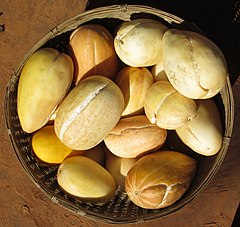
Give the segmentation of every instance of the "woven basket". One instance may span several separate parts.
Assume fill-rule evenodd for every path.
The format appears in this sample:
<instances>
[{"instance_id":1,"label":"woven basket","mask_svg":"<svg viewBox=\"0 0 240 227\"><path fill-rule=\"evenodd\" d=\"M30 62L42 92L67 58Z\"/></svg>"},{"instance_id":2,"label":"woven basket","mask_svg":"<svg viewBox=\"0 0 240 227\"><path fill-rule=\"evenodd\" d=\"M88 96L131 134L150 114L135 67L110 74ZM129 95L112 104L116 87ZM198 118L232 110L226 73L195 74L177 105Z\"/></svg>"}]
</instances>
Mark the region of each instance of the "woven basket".
<instances>
[{"instance_id":1,"label":"woven basket","mask_svg":"<svg viewBox=\"0 0 240 227\"><path fill-rule=\"evenodd\" d=\"M30 50L10 80L7 87L5 99L5 114L7 129L15 152L21 164L28 175L33 181L52 201L77 214L99 221L111 223L125 223L144 222L150 220L161 218L176 211L188 203L208 184L219 168L222 163L228 148L233 127L233 117L234 113L233 108L234 105L231 87L229 78L227 78L225 85L215 99L221 111L224 128L224 137L221 149L216 155L209 157L198 155L193 152L188 153L198 160L198 170L197 175L192 185L182 198L172 205L166 208L155 210L151 210L143 209L133 204L129 199L127 195L119 190L117 190L114 198L109 202L102 206L85 203L77 199L70 197L62 191L58 185L56 178L56 174L58 166L49 166L37 161L34 157L31 146L31 135L24 132L21 128L17 112L17 92L19 76L22 69L25 63L32 54L38 49L42 47L51 47L67 53L69 37L72 30L82 24L89 23L98 23L104 25L112 32L120 22L138 18L152 18L161 21L171 27L182 29L197 30L191 24L173 15L154 8L138 5L111 5L113 6L102 7L87 11L63 23L53 29Z\"/></svg>"}]
</instances>

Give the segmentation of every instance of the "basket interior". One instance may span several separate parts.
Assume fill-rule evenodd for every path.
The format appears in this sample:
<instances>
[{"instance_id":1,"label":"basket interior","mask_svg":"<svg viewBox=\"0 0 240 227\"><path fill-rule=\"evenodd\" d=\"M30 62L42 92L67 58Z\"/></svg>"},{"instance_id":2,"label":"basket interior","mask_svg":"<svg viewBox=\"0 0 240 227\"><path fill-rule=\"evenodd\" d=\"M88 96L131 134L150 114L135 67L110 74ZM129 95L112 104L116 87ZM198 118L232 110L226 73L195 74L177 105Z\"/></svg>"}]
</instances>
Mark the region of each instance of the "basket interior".
<instances>
[{"instance_id":1,"label":"basket interior","mask_svg":"<svg viewBox=\"0 0 240 227\"><path fill-rule=\"evenodd\" d=\"M101 206L85 203L64 193L58 185L56 176L58 165L50 166L38 161L34 156L31 146L31 134L26 133L22 130L17 113L17 97L18 81L21 70L24 64L34 51L42 47L51 47L63 52L68 53L68 47L69 37L72 30L82 24L89 23L96 23L104 25L112 34L117 25L123 21L143 17L159 20L171 27L196 31L196 28L190 24L172 15L153 8L142 6L121 6L117 6L105 7L88 11L64 23L51 31L31 49L9 82L6 94L5 103L5 113L7 125L11 141L16 154L21 164L28 175L43 192L55 202L68 209L74 212L92 219L110 223L124 223L141 222L163 217L179 209L196 196L207 184L217 171L223 160L227 151L231 135L233 125L233 101L230 84L228 79L225 86L215 98L215 100L221 111L224 128L224 141L221 149L216 155L209 157L205 157L197 154L185 146L183 151L195 158L198 162L198 170L195 179L189 189L181 199L171 206L162 209L152 210L142 209L131 202L125 193L117 190L114 198L106 204ZM177 149L176 145L169 144L171 149ZM172 131L168 135L175 137L174 132Z\"/></svg>"}]
</instances>

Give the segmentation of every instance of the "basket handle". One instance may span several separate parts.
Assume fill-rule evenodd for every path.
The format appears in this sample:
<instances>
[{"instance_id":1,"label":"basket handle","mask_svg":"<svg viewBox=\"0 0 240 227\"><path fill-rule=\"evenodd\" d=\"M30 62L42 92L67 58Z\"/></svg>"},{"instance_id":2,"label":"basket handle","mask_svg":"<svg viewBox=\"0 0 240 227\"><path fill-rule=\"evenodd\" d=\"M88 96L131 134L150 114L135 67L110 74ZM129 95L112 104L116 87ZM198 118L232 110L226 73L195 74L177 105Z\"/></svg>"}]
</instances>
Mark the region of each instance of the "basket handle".
<instances>
[{"instance_id":1,"label":"basket handle","mask_svg":"<svg viewBox=\"0 0 240 227\"><path fill-rule=\"evenodd\" d=\"M96 0L88 0L86 4L86 8L85 9L86 11L100 7L104 7L112 5L125 5L123 4L132 5L142 5L147 6L161 10L177 16L183 19L188 22L191 26L188 28L192 27L201 33L203 33L203 32L199 27L195 25L194 21L192 21L192 12L188 9L189 5L188 7L189 2L185 0L180 1L178 0L171 0L173 1L163 0L100 0L102 1Z\"/></svg>"},{"instance_id":2,"label":"basket handle","mask_svg":"<svg viewBox=\"0 0 240 227\"><path fill-rule=\"evenodd\" d=\"M133 5L143 5L159 9L167 11L170 13L177 13L172 9L178 9L179 12L179 8L186 8L181 0L178 4L179 0L174 1L170 1L150 0L107 0L100 0L102 1L96 0L88 0L87 4L86 5L86 11L92 9L94 9L100 7L114 5L120 5L124 4Z\"/></svg>"},{"instance_id":3,"label":"basket handle","mask_svg":"<svg viewBox=\"0 0 240 227\"><path fill-rule=\"evenodd\" d=\"M154 0L156 1L147 0L149 1L139 0L100 0L102 1L96 0L88 0L87 4L86 5L86 10L94 9L100 7L114 5L132 4L137 5L144 5L151 6L157 8L157 2L159 1Z\"/></svg>"}]
</instances>

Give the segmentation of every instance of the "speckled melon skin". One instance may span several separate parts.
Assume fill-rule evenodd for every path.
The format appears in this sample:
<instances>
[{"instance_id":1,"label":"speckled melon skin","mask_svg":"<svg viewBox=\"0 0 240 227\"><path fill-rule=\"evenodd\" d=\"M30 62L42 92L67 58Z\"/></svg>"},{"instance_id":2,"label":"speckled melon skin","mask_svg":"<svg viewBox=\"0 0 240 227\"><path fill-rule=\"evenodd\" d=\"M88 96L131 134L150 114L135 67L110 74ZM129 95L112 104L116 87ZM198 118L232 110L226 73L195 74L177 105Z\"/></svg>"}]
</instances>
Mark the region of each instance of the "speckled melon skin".
<instances>
[{"instance_id":1,"label":"speckled melon skin","mask_svg":"<svg viewBox=\"0 0 240 227\"><path fill-rule=\"evenodd\" d=\"M54 123L55 132L61 141L72 149L79 150L87 150L99 144L109 133L115 126L119 120L124 109L124 102L123 95L119 87L112 81L106 77L97 75L87 78L79 83L68 95L60 106Z\"/></svg>"}]
</instances>

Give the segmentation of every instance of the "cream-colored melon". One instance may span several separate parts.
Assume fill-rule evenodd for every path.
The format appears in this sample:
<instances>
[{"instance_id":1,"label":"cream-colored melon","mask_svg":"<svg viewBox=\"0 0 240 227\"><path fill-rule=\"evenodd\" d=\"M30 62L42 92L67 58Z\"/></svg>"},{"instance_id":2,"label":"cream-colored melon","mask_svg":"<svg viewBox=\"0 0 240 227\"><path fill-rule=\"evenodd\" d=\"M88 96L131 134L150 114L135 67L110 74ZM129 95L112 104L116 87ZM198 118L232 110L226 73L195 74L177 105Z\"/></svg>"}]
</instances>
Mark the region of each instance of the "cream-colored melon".
<instances>
[{"instance_id":1,"label":"cream-colored melon","mask_svg":"<svg viewBox=\"0 0 240 227\"><path fill-rule=\"evenodd\" d=\"M170 29L163 35L163 65L166 73L169 80L176 90L177 90L184 96L194 99L204 99L213 97L219 92L225 83L228 74L226 61L223 54L216 44L206 37L196 32L185 31L174 29Z\"/></svg>"},{"instance_id":2,"label":"cream-colored melon","mask_svg":"<svg viewBox=\"0 0 240 227\"><path fill-rule=\"evenodd\" d=\"M140 18L142 19L137 19L130 21L122 23L118 29L117 33L114 39L114 46L117 54L122 61L126 64L130 66L137 67L145 67L149 66L154 65L162 58L162 39L164 32L169 28L162 23L158 21L152 19L144 18Z\"/></svg>"},{"instance_id":3,"label":"cream-colored melon","mask_svg":"<svg viewBox=\"0 0 240 227\"><path fill-rule=\"evenodd\" d=\"M176 129L176 131L181 140L194 151L200 154L207 156L215 155L220 149L222 145L223 138L223 134L222 123L220 112L215 102L211 99L204 100L197 100L198 107L197 116L191 121L190 121L184 126L180 128Z\"/></svg>"},{"instance_id":4,"label":"cream-colored melon","mask_svg":"<svg viewBox=\"0 0 240 227\"><path fill-rule=\"evenodd\" d=\"M182 95L171 85L169 81L158 81L153 83L149 89L145 98L144 105L144 109L147 117L152 124L157 124L159 127L171 130L171 129L175 129L181 127L196 116L197 108L195 101Z\"/></svg>"}]
</instances>

